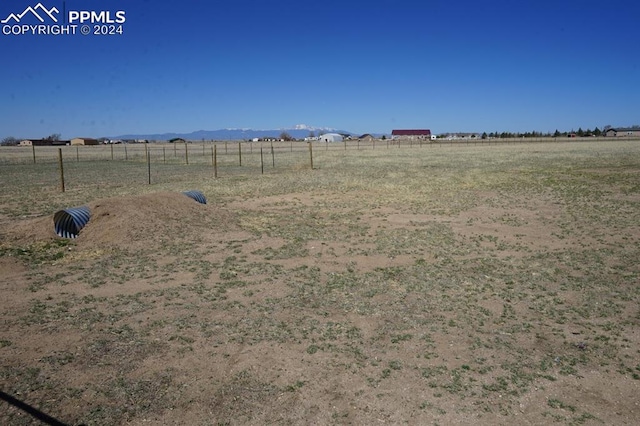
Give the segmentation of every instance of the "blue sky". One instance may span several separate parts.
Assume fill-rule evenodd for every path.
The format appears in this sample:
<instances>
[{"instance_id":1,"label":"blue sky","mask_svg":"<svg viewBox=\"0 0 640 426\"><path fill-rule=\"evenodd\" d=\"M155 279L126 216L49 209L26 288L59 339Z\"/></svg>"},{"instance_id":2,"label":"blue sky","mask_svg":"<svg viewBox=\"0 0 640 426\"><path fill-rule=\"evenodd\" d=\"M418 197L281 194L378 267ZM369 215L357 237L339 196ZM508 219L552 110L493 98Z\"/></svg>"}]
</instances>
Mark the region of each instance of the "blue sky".
<instances>
[{"instance_id":1,"label":"blue sky","mask_svg":"<svg viewBox=\"0 0 640 426\"><path fill-rule=\"evenodd\" d=\"M592 1L445 0L413 1L370 0L366 2L282 0L184 1L65 0L65 10L126 11L122 35L0 35L3 65L0 69L0 138L8 136L36 138L59 132L65 138L88 136L92 137L237 128L269 129L290 127L302 123L319 127L331 127L358 133L389 133L396 128L429 128L436 133L460 131L549 131L640 124L640 3L632 0ZM0 20L37 4L38 0L3 0L0 4ZM63 0L39 0L47 8L63 9ZM38 24L33 16L26 15L21 23Z\"/></svg>"}]
</instances>

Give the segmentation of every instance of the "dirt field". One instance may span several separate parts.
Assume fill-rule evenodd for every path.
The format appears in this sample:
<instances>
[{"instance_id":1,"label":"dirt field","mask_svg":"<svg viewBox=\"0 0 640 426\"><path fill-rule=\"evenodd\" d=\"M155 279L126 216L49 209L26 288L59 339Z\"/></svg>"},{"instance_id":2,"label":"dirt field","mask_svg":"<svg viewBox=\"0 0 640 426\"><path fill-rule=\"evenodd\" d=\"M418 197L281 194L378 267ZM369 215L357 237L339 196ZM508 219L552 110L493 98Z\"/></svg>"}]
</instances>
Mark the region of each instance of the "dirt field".
<instances>
[{"instance_id":1,"label":"dirt field","mask_svg":"<svg viewBox=\"0 0 640 426\"><path fill-rule=\"evenodd\" d=\"M635 425L640 413L640 142L598 142L485 147L409 148L315 154L316 170L294 169L248 178L240 175L219 180L182 165L183 177L154 185L130 184L126 170L118 161L87 164L86 174L106 167L123 180L71 182L67 193L56 192L55 167L34 165L2 166L0 174L5 185L0 192L0 318L0 390L68 424L187 424L191 425L252 424L491 424ZM60 208L85 204L91 208L92 218L75 241L56 237L52 216ZM11 405L0 401L0 425L40 424ZM203 206L179 192L200 189L209 202Z\"/></svg>"}]
</instances>

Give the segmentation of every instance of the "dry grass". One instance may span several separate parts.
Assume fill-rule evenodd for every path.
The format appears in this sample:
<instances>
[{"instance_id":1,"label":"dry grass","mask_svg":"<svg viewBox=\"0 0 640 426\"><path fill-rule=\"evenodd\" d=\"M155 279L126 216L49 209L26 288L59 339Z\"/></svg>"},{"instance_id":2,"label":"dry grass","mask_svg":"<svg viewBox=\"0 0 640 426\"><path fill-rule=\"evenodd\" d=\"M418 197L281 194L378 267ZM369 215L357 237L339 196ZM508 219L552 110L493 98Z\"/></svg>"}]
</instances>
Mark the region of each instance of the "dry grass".
<instances>
[{"instance_id":1,"label":"dry grass","mask_svg":"<svg viewBox=\"0 0 640 426\"><path fill-rule=\"evenodd\" d=\"M346 424L399 423L422 424L632 424L640 415L636 402L640 380L639 326L640 188L640 145L636 141L488 146L423 146L345 151L315 149L313 171L304 166L309 152L291 153L286 166L261 175L250 152L242 169L215 180L209 164L156 163L154 185L146 185L143 162L99 161L68 163L69 189L63 195L57 191L55 163L2 165L0 176L11 183L0 192L0 256L3 332L0 342L0 388L68 423L126 424ZM92 221L77 241L53 238L50 217L56 210L112 197L115 201L101 202L103 215ZM199 188L208 198L208 206L180 205L180 200L144 194L180 191ZM5 405L0 413L0 423L31 424L27 416Z\"/></svg>"}]
</instances>

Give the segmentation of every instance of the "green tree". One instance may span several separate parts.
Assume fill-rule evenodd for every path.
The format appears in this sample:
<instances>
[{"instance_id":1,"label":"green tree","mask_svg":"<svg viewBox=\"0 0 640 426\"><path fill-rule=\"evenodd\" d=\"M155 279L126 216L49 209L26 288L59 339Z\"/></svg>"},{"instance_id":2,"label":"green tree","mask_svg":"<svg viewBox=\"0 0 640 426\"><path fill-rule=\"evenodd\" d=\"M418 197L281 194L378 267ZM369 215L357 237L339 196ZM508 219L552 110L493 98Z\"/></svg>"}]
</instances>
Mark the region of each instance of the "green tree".
<instances>
[{"instance_id":1,"label":"green tree","mask_svg":"<svg viewBox=\"0 0 640 426\"><path fill-rule=\"evenodd\" d=\"M602 135L602 132L597 126L594 130L593 134L598 137Z\"/></svg>"},{"instance_id":2,"label":"green tree","mask_svg":"<svg viewBox=\"0 0 640 426\"><path fill-rule=\"evenodd\" d=\"M481 139L485 140L485 138L486 140L488 136L486 132L483 132L481 136Z\"/></svg>"},{"instance_id":3,"label":"green tree","mask_svg":"<svg viewBox=\"0 0 640 426\"><path fill-rule=\"evenodd\" d=\"M553 137L557 137L561 136L561 133L557 130L559 129L556 129L553 135Z\"/></svg>"},{"instance_id":4,"label":"green tree","mask_svg":"<svg viewBox=\"0 0 640 426\"><path fill-rule=\"evenodd\" d=\"M580 137L584 136L584 132L581 127L580 127L576 133L577 136Z\"/></svg>"}]
</instances>

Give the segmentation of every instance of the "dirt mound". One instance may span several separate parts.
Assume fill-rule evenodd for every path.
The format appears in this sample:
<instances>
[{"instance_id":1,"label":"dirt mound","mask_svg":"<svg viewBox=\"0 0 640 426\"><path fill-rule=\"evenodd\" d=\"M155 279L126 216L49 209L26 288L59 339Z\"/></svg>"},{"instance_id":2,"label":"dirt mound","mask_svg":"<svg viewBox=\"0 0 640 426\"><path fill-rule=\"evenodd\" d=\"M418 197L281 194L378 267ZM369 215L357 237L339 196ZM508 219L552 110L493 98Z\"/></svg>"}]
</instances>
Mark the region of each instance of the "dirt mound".
<instances>
[{"instance_id":1,"label":"dirt mound","mask_svg":"<svg viewBox=\"0 0 640 426\"><path fill-rule=\"evenodd\" d=\"M99 200L89 203L91 215L90 219L75 241L79 249L89 249L114 247L138 249L143 248L151 248L168 241L197 238L205 228L210 235L212 229L219 229L223 232L236 229L235 220L232 214L212 204L202 204L179 192L161 192L137 196L117 197ZM43 244L60 238L54 232L53 211L51 215L35 219L27 219L4 225L0 231L0 236L3 242L11 246L26 246L34 244Z\"/></svg>"},{"instance_id":2,"label":"dirt mound","mask_svg":"<svg viewBox=\"0 0 640 426\"><path fill-rule=\"evenodd\" d=\"M1 245L19 246L27 246L36 243L45 243L59 238L55 233L53 219L53 215L33 219L19 220L12 219L10 223L6 223L0 226L0 239Z\"/></svg>"},{"instance_id":3,"label":"dirt mound","mask_svg":"<svg viewBox=\"0 0 640 426\"><path fill-rule=\"evenodd\" d=\"M198 230L204 227L209 228L215 224L224 223L228 226L232 226L232 215L210 204L204 205L181 193L163 192L138 196L120 197L100 200L89 204L91 219L79 235L77 242L79 247L100 245L121 246L134 248L151 247L156 243L195 236L199 234Z\"/></svg>"}]
</instances>

